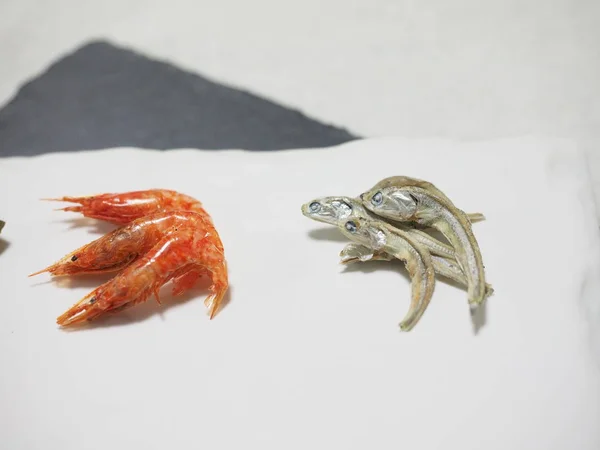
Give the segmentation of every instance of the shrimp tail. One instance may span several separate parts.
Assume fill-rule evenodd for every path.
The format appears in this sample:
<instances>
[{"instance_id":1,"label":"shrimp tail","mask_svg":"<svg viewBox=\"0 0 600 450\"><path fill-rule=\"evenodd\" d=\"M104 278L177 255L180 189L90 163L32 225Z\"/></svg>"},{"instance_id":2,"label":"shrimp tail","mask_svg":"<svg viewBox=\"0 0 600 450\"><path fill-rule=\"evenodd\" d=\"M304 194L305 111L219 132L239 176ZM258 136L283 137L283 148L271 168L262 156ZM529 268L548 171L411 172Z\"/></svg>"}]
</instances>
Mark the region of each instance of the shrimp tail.
<instances>
[{"instance_id":1,"label":"shrimp tail","mask_svg":"<svg viewBox=\"0 0 600 450\"><path fill-rule=\"evenodd\" d=\"M227 271L227 266L224 261L216 270L212 272L213 284L210 289L212 293L205 300L204 304L209 309L210 315L209 317L211 321L217 314L223 306L226 292L228 288Z\"/></svg>"}]
</instances>

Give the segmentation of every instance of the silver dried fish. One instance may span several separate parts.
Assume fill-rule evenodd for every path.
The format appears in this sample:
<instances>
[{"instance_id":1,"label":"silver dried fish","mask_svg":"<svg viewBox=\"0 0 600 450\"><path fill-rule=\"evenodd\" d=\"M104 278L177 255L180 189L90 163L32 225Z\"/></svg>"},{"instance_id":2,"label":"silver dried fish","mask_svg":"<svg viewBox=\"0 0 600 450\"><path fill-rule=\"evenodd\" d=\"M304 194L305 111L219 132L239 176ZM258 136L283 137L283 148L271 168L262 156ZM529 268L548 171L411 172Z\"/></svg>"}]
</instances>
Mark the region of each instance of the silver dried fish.
<instances>
[{"instance_id":1,"label":"silver dried fish","mask_svg":"<svg viewBox=\"0 0 600 450\"><path fill-rule=\"evenodd\" d=\"M373 213L389 220L401 222L415 222L420 225L434 228L441 232L451 243L455 253L456 260L466 277L468 285L468 300L472 307L479 306L494 290L486 283L483 263L478 243L472 231L471 222L466 213L456 207L449 198L431 183L421 180L408 177L390 177L381 181L360 196L363 206Z\"/></svg>"}]
</instances>

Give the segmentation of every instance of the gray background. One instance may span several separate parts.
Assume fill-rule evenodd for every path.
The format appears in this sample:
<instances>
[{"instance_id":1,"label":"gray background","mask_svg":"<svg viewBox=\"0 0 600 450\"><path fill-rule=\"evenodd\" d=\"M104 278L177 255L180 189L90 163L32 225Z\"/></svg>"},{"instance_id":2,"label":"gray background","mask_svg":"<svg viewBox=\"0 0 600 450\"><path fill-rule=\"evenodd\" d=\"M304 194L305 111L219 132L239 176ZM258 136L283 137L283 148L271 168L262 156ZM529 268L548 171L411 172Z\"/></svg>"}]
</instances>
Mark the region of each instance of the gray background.
<instances>
[{"instance_id":1,"label":"gray background","mask_svg":"<svg viewBox=\"0 0 600 450\"><path fill-rule=\"evenodd\" d=\"M346 131L311 120L302 114L251 94L225 86L168 64L151 60L143 55L103 42L93 42L62 58L41 75L23 86L13 100L0 110L0 156L38 155L51 152L118 147L139 147L165 150L175 148L274 150L294 148L324 147L339 144L357 138Z\"/></svg>"}]
</instances>

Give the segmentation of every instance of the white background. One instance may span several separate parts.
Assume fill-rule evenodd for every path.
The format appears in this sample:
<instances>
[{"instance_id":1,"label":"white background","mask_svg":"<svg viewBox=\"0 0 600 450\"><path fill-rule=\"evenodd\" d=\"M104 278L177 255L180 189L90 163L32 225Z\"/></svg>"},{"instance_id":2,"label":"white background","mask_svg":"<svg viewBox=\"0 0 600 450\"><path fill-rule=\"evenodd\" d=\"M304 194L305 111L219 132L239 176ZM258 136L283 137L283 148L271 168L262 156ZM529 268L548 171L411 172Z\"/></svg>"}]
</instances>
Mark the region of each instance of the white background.
<instances>
[{"instance_id":1,"label":"white background","mask_svg":"<svg viewBox=\"0 0 600 450\"><path fill-rule=\"evenodd\" d=\"M600 246L585 165L568 142L516 140L468 145L439 141L383 140L356 142L342 148L260 153L238 152L111 150L4 160L0 170L1 207L7 225L0 237L11 244L0 256L1 313L0 318L0 444L7 449L113 450L184 448L328 449L597 450L600 446L600 282ZM25 277L110 229L53 209L61 204L41 202L38 198L151 188L166 186L199 198L212 215L222 237L230 269L231 301L212 322L207 319L200 290L181 303L162 294L162 308L152 300L87 330L66 333L55 326L55 318L102 281L92 276L69 283L51 283L47 276ZM485 213L487 220L474 226L495 295L489 299L483 328L474 336L464 291L439 281L429 308L411 333L401 333L397 325L409 306L409 285L400 264L364 264L365 270L345 271L336 262L345 241L338 233L302 216L299 205L321 195L356 195L389 174L390 167L402 167L404 173L434 181L461 209Z\"/></svg>"}]
</instances>

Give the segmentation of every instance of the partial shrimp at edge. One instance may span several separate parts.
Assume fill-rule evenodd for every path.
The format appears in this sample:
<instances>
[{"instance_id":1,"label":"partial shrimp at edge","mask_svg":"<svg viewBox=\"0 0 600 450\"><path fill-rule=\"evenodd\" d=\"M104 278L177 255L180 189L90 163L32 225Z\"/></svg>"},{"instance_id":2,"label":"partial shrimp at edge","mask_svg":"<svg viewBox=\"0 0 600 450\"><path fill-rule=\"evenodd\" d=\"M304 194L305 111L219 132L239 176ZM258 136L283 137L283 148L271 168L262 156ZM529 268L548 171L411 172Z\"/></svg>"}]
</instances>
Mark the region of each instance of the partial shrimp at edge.
<instances>
[{"instance_id":1,"label":"partial shrimp at edge","mask_svg":"<svg viewBox=\"0 0 600 450\"><path fill-rule=\"evenodd\" d=\"M162 189L150 189L123 193L106 193L88 196L65 196L58 198L47 198L43 200L77 203L77 206L67 206L58 210L73 212L80 212L86 217L104 220L119 225L125 225L134 220L156 212L177 211L193 211L203 216L204 219L212 223L212 219L199 201L189 196L172 190Z\"/></svg>"}]
</instances>

